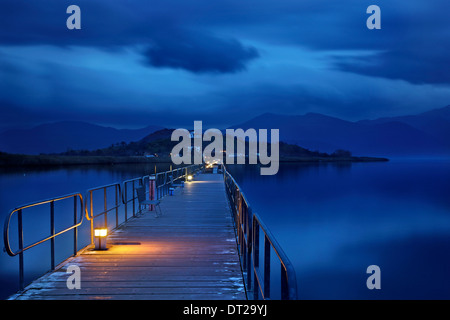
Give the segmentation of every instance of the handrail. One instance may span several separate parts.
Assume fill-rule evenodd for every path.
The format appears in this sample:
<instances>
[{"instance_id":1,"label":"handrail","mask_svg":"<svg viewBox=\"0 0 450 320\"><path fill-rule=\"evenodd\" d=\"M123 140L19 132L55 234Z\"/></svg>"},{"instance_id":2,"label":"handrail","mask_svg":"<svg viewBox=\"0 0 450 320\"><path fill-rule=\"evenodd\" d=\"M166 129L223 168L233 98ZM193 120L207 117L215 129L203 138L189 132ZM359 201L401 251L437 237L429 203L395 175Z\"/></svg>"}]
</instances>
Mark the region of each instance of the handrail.
<instances>
[{"instance_id":1,"label":"handrail","mask_svg":"<svg viewBox=\"0 0 450 320\"><path fill-rule=\"evenodd\" d=\"M157 173L155 176L156 186L156 200L161 198L169 193L169 189L173 182L179 179L186 178L190 174L194 173L201 169L204 165L198 165L195 164L187 166L167 171ZM176 176L173 174L176 173Z\"/></svg>"},{"instance_id":2,"label":"handrail","mask_svg":"<svg viewBox=\"0 0 450 320\"><path fill-rule=\"evenodd\" d=\"M167 171L163 171L165 172L160 172L155 175L156 187L156 199L159 199L168 193L167 176Z\"/></svg>"},{"instance_id":3,"label":"handrail","mask_svg":"<svg viewBox=\"0 0 450 320\"><path fill-rule=\"evenodd\" d=\"M24 279L24 268L23 253L27 250L42 243L51 240L51 269L54 270L55 266L55 238L60 235L65 233L73 229L74 231L74 255L76 255L78 238L77 229L83 222L83 214L80 215L80 219L78 222L77 207L77 201L79 198L81 213L85 208L83 202L83 196L79 193L74 193L63 196L56 197L41 201L35 202L17 207L10 211L9 215L6 217L4 225L4 249L8 255L13 256L19 255L19 281L20 289L23 289ZM42 205L50 203L51 235L24 247L23 240L22 210L33 207ZM54 217L54 203L63 200L73 198L74 200L74 224L71 226L59 232L55 232ZM11 249L9 238L9 228L12 216L17 212L18 219L18 241L19 248L16 252Z\"/></svg>"},{"instance_id":4,"label":"handrail","mask_svg":"<svg viewBox=\"0 0 450 320\"><path fill-rule=\"evenodd\" d=\"M77 227L81 225L83 219L83 215L81 215L80 222L68 228L32 244L15 252L12 251L10 246L9 239L9 226L11 218L15 212L18 212L24 209L44 204L62 200L77 196L80 197L81 202L83 202L82 195L79 193L76 193L67 195L53 198L42 201L36 202L21 206L11 210L9 214L5 220L4 229L4 242L5 246L4 248L8 255L15 256L39 244L49 240L72 229ZM22 213L18 213L19 215Z\"/></svg>"},{"instance_id":5,"label":"handrail","mask_svg":"<svg viewBox=\"0 0 450 320\"><path fill-rule=\"evenodd\" d=\"M141 177L138 177L133 179L129 179L122 182L122 191L121 195L122 199L122 202L125 206L125 221L129 220L128 219L128 203L132 201L132 215L134 218L136 212L135 207L135 201L137 198L135 191L136 187L135 183L136 181L140 184L138 185L142 187L145 176ZM128 198L128 186L131 182L132 186L132 196L129 200Z\"/></svg>"},{"instance_id":6,"label":"handrail","mask_svg":"<svg viewBox=\"0 0 450 320\"><path fill-rule=\"evenodd\" d=\"M281 275L281 300L297 300L297 286L295 270L290 261L273 235L257 213L253 212L244 194L235 180L223 164L224 172L224 180L226 192L231 206L241 260L242 268L246 274L246 279L247 292L253 295L253 299L258 300L260 294L263 299L270 299L270 253L272 248L275 252L281 265L280 271ZM263 258L264 264L264 268L262 273L259 266L260 253L259 236L259 230L263 230L264 242Z\"/></svg>"},{"instance_id":7,"label":"handrail","mask_svg":"<svg viewBox=\"0 0 450 320\"><path fill-rule=\"evenodd\" d=\"M91 244L95 243L94 242L94 219L100 216L104 215L104 227L107 227L107 215L109 211L115 210L116 214L116 228L119 226L118 209L123 198L122 191L120 183L114 183L106 185L92 188L87 190L86 193L85 211L87 220L90 221L91 233ZM94 215L93 196L93 192L103 190L103 211ZM115 206L108 209L107 200L107 190L114 187L115 202ZM88 202L89 204L89 210L88 207Z\"/></svg>"},{"instance_id":8,"label":"handrail","mask_svg":"<svg viewBox=\"0 0 450 320\"><path fill-rule=\"evenodd\" d=\"M121 183L115 183L88 189L85 193L85 197L80 193L75 193L63 196L57 197L20 206L12 210L6 218L4 224L4 250L8 255L13 256L19 255L19 281L20 289L23 290L24 286L24 280L23 255L25 251L46 241L51 241L51 269L54 270L55 266L55 247L54 242L56 237L74 229L74 256L78 253L77 247L78 237L78 232L77 228L82 225L84 215L91 224L91 244L93 241L93 236L94 232L93 227L94 219L100 216L104 215L104 225L107 226L107 214L114 209L116 212L116 229L119 225L118 214L118 210L122 204L125 206L125 222L128 218L127 211L129 202L133 201L133 217L136 213L135 202L137 196L135 195L136 181L140 186L144 185L145 179L160 174L165 174L165 179L170 172L172 175L171 183L176 180L187 176L189 170L195 167L194 172L202 167L202 165L191 165L152 175L147 175L140 177L126 180ZM22 210L32 207L42 205L50 203L51 225L51 235L24 247L23 240ZM74 198L74 224L71 226L61 231L55 232L54 223L54 202ZM16 252L11 249L9 237L11 217L17 213L18 219L18 232L19 248ZM100 212L94 215L92 193L103 189L103 193L104 209ZM108 208L107 203L107 189L115 187L115 203L113 207ZM128 185L132 183L132 188L133 196L128 200ZM166 179L161 187L166 187L168 191L169 184ZM78 199L80 202L80 219L78 220Z\"/></svg>"},{"instance_id":9,"label":"handrail","mask_svg":"<svg viewBox=\"0 0 450 320\"><path fill-rule=\"evenodd\" d=\"M270 250L269 245L271 245L280 260L281 266L280 273L281 271L281 300L297 300L297 286L295 270L287 256L270 231L261 219L257 213L254 213L252 218L254 251L253 264L255 276L257 277L259 290L265 300L270 298L270 279L266 279L266 272L270 273ZM258 227L264 232L264 273L263 286L260 279L261 275L259 271L259 239L256 238L260 235L259 234ZM254 289L253 295L257 295Z\"/></svg>"},{"instance_id":10,"label":"handrail","mask_svg":"<svg viewBox=\"0 0 450 320\"><path fill-rule=\"evenodd\" d=\"M87 215L90 213L87 209L87 203L90 202L90 203L94 200L91 198L92 192L103 189L104 190L105 190L111 187L115 187L118 188L119 193L121 196L121 185L118 183L112 183L114 184L110 184L102 186L89 189L86 192L86 197L85 195L86 201L86 216L87 220L91 221L92 217L95 218L112 210L116 208L116 207L111 208L106 211L104 211L94 216L93 215L91 211L91 216Z\"/></svg>"},{"instance_id":11,"label":"handrail","mask_svg":"<svg viewBox=\"0 0 450 320\"><path fill-rule=\"evenodd\" d=\"M230 204L232 204L233 220L236 230L236 234L239 246L239 250L241 257L242 267L247 276L245 280L247 287L251 287L252 281L252 239L252 229L250 222L252 215L252 210L244 194L240 192L239 187L234 178L224 169L224 179L227 193Z\"/></svg>"}]
</instances>

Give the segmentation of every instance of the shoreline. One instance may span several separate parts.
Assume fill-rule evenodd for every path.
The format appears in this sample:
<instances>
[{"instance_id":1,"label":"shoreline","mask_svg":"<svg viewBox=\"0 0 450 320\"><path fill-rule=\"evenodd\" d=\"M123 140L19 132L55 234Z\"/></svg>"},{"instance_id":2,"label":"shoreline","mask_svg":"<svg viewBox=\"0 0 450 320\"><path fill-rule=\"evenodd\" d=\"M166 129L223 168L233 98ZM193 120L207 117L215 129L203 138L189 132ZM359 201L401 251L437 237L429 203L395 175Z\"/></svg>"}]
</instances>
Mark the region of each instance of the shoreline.
<instances>
[{"instance_id":1,"label":"shoreline","mask_svg":"<svg viewBox=\"0 0 450 320\"><path fill-rule=\"evenodd\" d=\"M117 156L64 156L42 155L34 155L0 154L0 167L16 167L49 166L61 166L84 165L104 165L127 164L151 164L171 162L169 158L149 158L134 156L119 157Z\"/></svg>"},{"instance_id":2,"label":"shoreline","mask_svg":"<svg viewBox=\"0 0 450 320\"><path fill-rule=\"evenodd\" d=\"M70 156L48 155L31 155L9 154L0 154L0 167L42 167L84 165L104 165L127 164L147 164L168 163L172 163L171 158L169 157L147 158L140 156ZM285 157L281 156L279 161L282 162L363 162L379 162L390 161L386 158L368 157Z\"/></svg>"},{"instance_id":3,"label":"shoreline","mask_svg":"<svg viewBox=\"0 0 450 320\"><path fill-rule=\"evenodd\" d=\"M280 162L336 162L386 162L391 160L389 158L379 157L365 157L367 156L359 157L354 156L350 157L280 157Z\"/></svg>"}]
</instances>

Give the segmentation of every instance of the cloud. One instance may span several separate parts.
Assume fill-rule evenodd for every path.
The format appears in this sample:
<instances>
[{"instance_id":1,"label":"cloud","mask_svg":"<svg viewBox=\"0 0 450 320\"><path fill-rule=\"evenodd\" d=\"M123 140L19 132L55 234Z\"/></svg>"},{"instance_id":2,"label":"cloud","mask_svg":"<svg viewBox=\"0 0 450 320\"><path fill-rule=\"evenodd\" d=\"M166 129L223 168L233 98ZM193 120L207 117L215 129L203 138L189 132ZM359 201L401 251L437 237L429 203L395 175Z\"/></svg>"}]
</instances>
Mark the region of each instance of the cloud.
<instances>
[{"instance_id":1,"label":"cloud","mask_svg":"<svg viewBox=\"0 0 450 320\"><path fill-rule=\"evenodd\" d=\"M6 0L0 13L0 19L9 27L0 29L0 44L19 45L85 46L113 50L125 48L148 48L141 51L146 67L183 69L195 73L233 73L245 70L247 63L259 56L256 48L246 46L234 37L221 37L210 31L206 32L197 26L190 16L177 8L174 3L155 2L150 5L142 1L134 1L126 5L101 0L96 2L80 0L78 4L81 8L82 30L68 30L65 25L67 3L52 0L48 0L45 6L38 3ZM196 12L196 8L193 4L189 9Z\"/></svg>"},{"instance_id":2,"label":"cloud","mask_svg":"<svg viewBox=\"0 0 450 320\"><path fill-rule=\"evenodd\" d=\"M2 0L0 40L0 108L7 111L1 122L8 126L13 119L19 123L27 116L27 122L87 117L91 121L117 123L121 126L156 123L173 124L176 120L185 125L199 119L228 124L266 112L301 114L305 112L320 112L353 120L418 112L448 104L450 87L441 85L450 83L450 74L445 73L450 54L448 12L448 0L416 1L401 4L395 1L377 0L382 12L382 30L371 31L366 28L366 9L372 2L368 0L350 0L343 2L332 0L309 1L287 0L282 1L266 0L198 0L194 1L166 0L143 1L79 0L74 3L64 0ZM82 29L75 31L66 29L66 8L71 4L79 5L82 12Z\"/></svg>"},{"instance_id":3,"label":"cloud","mask_svg":"<svg viewBox=\"0 0 450 320\"><path fill-rule=\"evenodd\" d=\"M143 47L148 49L141 51L147 67L183 69L195 73L231 73L245 70L248 63L259 56L257 49L243 45L242 38L275 44L296 45L321 52L331 50L369 50L381 52L370 56L362 56L359 60L343 56L335 61L335 67L343 71L393 79L402 79L415 84L426 83L437 84L450 83L450 76L440 67L449 63L450 50L448 39L450 28L448 21L448 0L434 0L433 5L422 1L411 1L406 4L383 0L377 2L381 9L382 30L371 31L366 28L366 8L373 3L368 0L349 0L342 3L334 0L312 1L232 0L211 2L206 0L189 1L169 0L155 0L150 3L140 0L122 2L77 0L82 12L82 30L70 31L65 28L66 9L70 2L62 0L42 0L46 3L20 0L3 0L0 19L6 28L0 28L0 44L27 45L45 44L61 46L86 46L106 48Z\"/></svg>"},{"instance_id":4,"label":"cloud","mask_svg":"<svg viewBox=\"0 0 450 320\"><path fill-rule=\"evenodd\" d=\"M178 33L158 39L143 53L146 58L145 63L157 68L167 68L184 69L196 73L233 73L245 70L248 62L258 57L258 51L252 47L245 47L238 41L234 39L224 39L201 33L176 32Z\"/></svg>"},{"instance_id":5,"label":"cloud","mask_svg":"<svg viewBox=\"0 0 450 320\"><path fill-rule=\"evenodd\" d=\"M422 50L416 50L412 49L408 50L402 49L392 50L359 57L336 57L335 66L342 71L351 72L375 77L402 80L415 84L450 84L450 75L444 67L450 65L450 50L446 52L438 52L440 51L428 52L428 47Z\"/></svg>"},{"instance_id":6,"label":"cloud","mask_svg":"<svg viewBox=\"0 0 450 320\"><path fill-rule=\"evenodd\" d=\"M448 21L448 1L438 0L432 5L425 2L411 2L406 5L400 5L394 2L386 3L381 6L382 30L369 30L365 28L356 28L352 31L346 33L348 37L338 36L328 44L319 42L325 37L318 37L317 42L311 41L311 45L319 45L320 49L331 50L339 49L343 51L338 55L330 55L334 67L342 71L355 73L373 77L398 80L403 80L415 85L429 84L436 85L450 85L450 75L445 68L450 62L450 43L448 39L450 28ZM349 53L353 50L361 50L361 55L357 56L352 53L345 55L346 49ZM335 45L340 41L340 46Z\"/></svg>"}]
</instances>

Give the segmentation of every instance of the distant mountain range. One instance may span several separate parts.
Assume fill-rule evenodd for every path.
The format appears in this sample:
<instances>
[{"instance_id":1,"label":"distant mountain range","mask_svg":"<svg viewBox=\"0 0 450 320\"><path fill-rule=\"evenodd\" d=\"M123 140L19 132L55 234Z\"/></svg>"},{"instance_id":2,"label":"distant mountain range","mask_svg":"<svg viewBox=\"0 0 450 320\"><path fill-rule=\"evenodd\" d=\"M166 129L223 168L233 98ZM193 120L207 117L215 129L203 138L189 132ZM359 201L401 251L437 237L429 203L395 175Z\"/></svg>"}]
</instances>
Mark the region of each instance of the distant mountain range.
<instances>
[{"instance_id":1,"label":"distant mountain range","mask_svg":"<svg viewBox=\"0 0 450 320\"><path fill-rule=\"evenodd\" d=\"M100 148L89 151L85 149L83 150L71 150L61 153L61 155L70 156L118 156L122 157L125 156L130 157L137 156L141 156L153 154L158 154L158 156L163 156L168 157L172 149L178 142L171 142L171 135L174 129L161 129L150 134L137 141L132 141L128 143L123 142L110 145L104 148Z\"/></svg>"},{"instance_id":2,"label":"distant mountain range","mask_svg":"<svg viewBox=\"0 0 450 320\"><path fill-rule=\"evenodd\" d=\"M331 153L339 149L348 150L355 156L373 156L377 157L400 156L421 156L450 155L450 106L418 114L353 122L316 113L308 113L304 115L285 115L266 113L231 128L280 129L280 141L290 144L294 144L312 151ZM125 144L134 143L127 146L127 152L141 150L143 146L157 146L156 140L167 139L170 135L171 130L156 126L149 126L145 128L133 130L129 129L118 129L81 122L60 122L49 124L41 125L31 129L11 130L0 133L0 151L10 153L29 154L52 153L61 153L70 150L91 150L104 149L114 145L110 150L125 152Z\"/></svg>"},{"instance_id":3,"label":"distant mountain range","mask_svg":"<svg viewBox=\"0 0 450 320\"><path fill-rule=\"evenodd\" d=\"M67 121L40 125L31 129L24 129L8 130L0 134L0 151L9 153L26 154L55 153L65 152L70 149L77 150L91 150L108 147L113 144L124 142L136 141L162 128L158 126L150 126L140 129L119 129L101 126L83 122Z\"/></svg>"},{"instance_id":4,"label":"distant mountain range","mask_svg":"<svg viewBox=\"0 0 450 320\"><path fill-rule=\"evenodd\" d=\"M104 163L107 157L106 161L123 161L130 163L135 160L142 164L142 157L150 158L154 161L171 161L170 155L174 147L179 141L171 141L171 136L174 129L161 129L135 142L114 144L109 147L90 151L84 150L73 150L57 155L62 156L63 160L59 157L45 156L37 156L29 155L25 156L17 155L0 154L0 165L13 165L19 161L22 165L51 164L64 162L68 164L93 161L95 163ZM278 145L279 151L279 157L280 161L297 162L308 161L306 162L317 161L349 161L356 162L379 161L388 161L388 159L379 157L353 157L350 152L343 150L339 150L329 154L321 152L314 152L293 144L288 144L280 141ZM246 144L246 155L249 156L249 146ZM226 141L224 140L222 149L226 151ZM209 143L205 142L202 147L205 148ZM190 161L194 161L192 152ZM223 154L225 158L229 150ZM236 151L230 151L233 155ZM111 156L114 160L110 160ZM222 159L226 161L227 158Z\"/></svg>"},{"instance_id":5,"label":"distant mountain range","mask_svg":"<svg viewBox=\"0 0 450 320\"><path fill-rule=\"evenodd\" d=\"M310 150L318 150L322 152L332 152L338 149L350 150L354 156L421 156L450 155L450 106L418 114L399 117L382 118L374 120L364 120L355 122L347 121L337 118L315 113L310 113L303 115L283 115L267 113L232 127L246 129L251 128L280 129L280 140L288 143L295 144Z\"/></svg>"}]
</instances>

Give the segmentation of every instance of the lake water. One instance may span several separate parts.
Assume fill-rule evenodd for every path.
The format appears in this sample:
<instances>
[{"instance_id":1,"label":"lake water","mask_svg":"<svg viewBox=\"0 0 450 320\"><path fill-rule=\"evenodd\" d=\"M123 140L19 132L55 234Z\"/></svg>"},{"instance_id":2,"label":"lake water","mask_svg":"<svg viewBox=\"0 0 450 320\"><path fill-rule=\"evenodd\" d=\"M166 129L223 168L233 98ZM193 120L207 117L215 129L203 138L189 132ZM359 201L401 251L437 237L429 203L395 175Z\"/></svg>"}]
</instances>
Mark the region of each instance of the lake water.
<instances>
[{"instance_id":1,"label":"lake water","mask_svg":"<svg viewBox=\"0 0 450 320\"><path fill-rule=\"evenodd\" d=\"M450 186L450 162L446 160L393 160L389 162L338 164L283 164L276 176L260 176L257 168L243 170L236 167L230 170L244 192L254 211L258 212L296 268L299 299L450 299ZM369 276L366 272L369 265L378 265L381 270L381 290L369 290L365 283Z\"/></svg>"},{"instance_id":2,"label":"lake water","mask_svg":"<svg viewBox=\"0 0 450 320\"><path fill-rule=\"evenodd\" d=\"M449 160L433 160L395 160L377 163L321 164L281 164L279 173L274 176L259 176L259 169L253 166L231 166L229 170L240 185L253 208L270 228L296 269L299 299L450 299L450 165ZM78 191L83 192L92 187L125 180L154 172L154 167L128 165L124 166L89 166L50 170L4 170L0 172L0 222L4 220L9 210L21 204ZM3 251L0 256L1 299L17 289L18 277L18 257L11 258ZM49 261L43 256L48 255L49 245L42 248L32 248L25 255L25 273L28 281L49 269ZM29 218L28 228L48 231L48 210L24 216L24 221ZM381 290L369 290L366 285L367 276L366 270L369 265L378 265L381 271ZM71 238L72 234L57 240L58 262L71 252L64 248ZM57 221L62 225L74 218L70 215ZM88 230L81 228L80 238L88 238Z\"/></svg>"},{"instance_id":3,"label":"lake water","mask_svg":"<svg viewBox=\"0 0 450 320\"><path fill-rule=\"evenodd\" d=\"M74 166L64 168L44 169L0 169L0 221L2 228L2 249L3 247L3 222L11 210L21 205L78 192L84 196L87 189L109 184L116 183L154 173L169 170L171 164L158 164L155 169L155 165ZM50 210L48 205L23 210L24 246L50 236ZM25 285L50 269L50 241L25 251L24 255ZM19 277L18 268L18 256L12 258L2 251L0 255L0 299L4 299L18 290ZM73 224L73 199L55 202L55 232L65 229ZM55 238L55 257L56 263L60 262L71 255L73 248L73 233L69 232ZM90 224L85 218L78 232L78 249L82 248L90 243ZM17 215L11 220L10 234L11 248L17 251ZM95 212L100 212L103 205L103 199L97 191L94 195L94 203L100 204L101 208L94 206ZM108 208L114 207L114 189L108 189ZM108 225L112 226L115 222L115 212L111 211L108 218ZM119 223L123 222L125 217L124 206L119 209ZM128 208L128 216L131 215L131 202Z\"/></svg>"}]
</instances>

